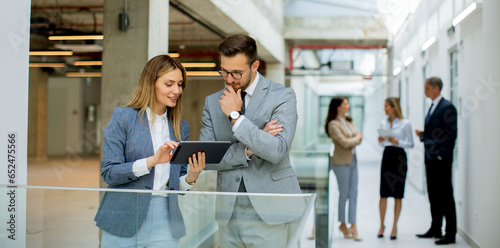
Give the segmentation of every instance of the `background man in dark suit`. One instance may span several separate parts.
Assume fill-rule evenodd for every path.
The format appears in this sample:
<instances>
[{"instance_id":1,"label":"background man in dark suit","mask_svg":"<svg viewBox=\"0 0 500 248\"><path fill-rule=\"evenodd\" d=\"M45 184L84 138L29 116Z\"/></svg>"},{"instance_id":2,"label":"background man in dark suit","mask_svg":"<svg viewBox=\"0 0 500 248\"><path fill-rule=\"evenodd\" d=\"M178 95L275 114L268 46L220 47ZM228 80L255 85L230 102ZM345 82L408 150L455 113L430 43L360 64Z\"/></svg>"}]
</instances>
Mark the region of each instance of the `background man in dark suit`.
<instances>
[{"instance_id":1,"label":"background man in dark suit","mask_svg":"<svg viewBox=\"0 0 500 248\"><path fill-rule=\"evenodd\" d=\"M455 202L454 200L452 182L452 171L453 151L457 134L457 112L455 107L447 100L441 96L441 91L443 84L440 78L436 77L426 78L425 87L425 95L433 100L426 118L424 131L416 130L416 133L424 143L427 184L432 220L431 228L425 234L416 234L421 238L441 238L435 242L437 245L454 243L457 230ZM444 215L446 222L446 235L442 237L441 229Z\"/></svg>"}]
</instances>

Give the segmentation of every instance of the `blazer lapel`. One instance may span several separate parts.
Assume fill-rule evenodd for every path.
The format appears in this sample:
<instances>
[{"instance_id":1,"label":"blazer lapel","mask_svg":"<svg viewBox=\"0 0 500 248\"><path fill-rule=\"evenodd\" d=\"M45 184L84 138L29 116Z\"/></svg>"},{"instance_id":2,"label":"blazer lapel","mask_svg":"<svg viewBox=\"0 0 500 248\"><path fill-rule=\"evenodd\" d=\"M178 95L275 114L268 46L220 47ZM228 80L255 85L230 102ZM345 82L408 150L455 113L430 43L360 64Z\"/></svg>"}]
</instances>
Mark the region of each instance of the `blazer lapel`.
<instances>
[{"instance_id":1,"label":"blazer lapel","mask_svg":"<svg viewBox=\"0 0 500 248\"><path fill-rule=\"evenodd\" d=\"M443 105L445 99L443 98L441 98L441 99L438 103L436 107L432 113L429 117L429 119L425 126L426 126L430 123L433 118L433 115L434 117L436 113L438 113L442 106L442 103Z\"/></svg>"},{"instance_id":2,"label":"blazer lapel","mask_svg":"<svg viewBox=\"0 0 500 248\"><path fill-rule=\"evenodd\" d=\"M355 127L353 122L347 122L346 120L347 125L348 123L349 128L352 132L351 138L352 137L357 133L357 131ZM349 130L348 133L349 135Z\"/></svg>"},{"instance_id":3,"label":"blazer lapel","mask_svg":"<svg viewBox=\"0 0 500 248\"><path fill-rule=\"evenodd\" d=\"M336 120L339 122L342 129L342 133L347 137L352 137L351 133L350 135L348 128L347 130L347 127L342 120L341 121L339 117L336 117ZM346 121L347 125L349 125L349 122ZM354 129L353 131L351 127L350 127L353 132L354 135Z\"/></svg>"},{"instance_id":4,"label":"blazer lapel","mask_svg":"<svg viewBox=\"0 0 500 248\"><path fill-rule=\"evenodd\" d=\"M232 141L230 142L235 143L236 141L233 136L232 128L232 124L224 114L218 101L222 95L225 89L223 89L218 93L216 98L212 98L208 103L210 107L208 108L212 109L211 113L213 125L213 128L216 134L215 136L223 140Z\"/></svg>"},{"instance_id":5,"label":"blazer lapel","mask_svg":"<svg viewBox=\"0 0 500 248\"><path fill-rule=\"evenodd\" d=\"M144 113L141 117L142 120L138 120L138 126L140 127L139 132L140 132L144 135L141 136L145 138L144 143L145 144L144 149L145 153L149 155L153 155L154 154L154 150L150 131L149 124L146 113Z\"/></svg>"},{"instance_id":6,"label":"blazer lapel","mask_svg":"<svg viewBox=\"0 0 500 248\"><path fill-rule=\"evenodd\" d=\"M253 119L254 116L259 108L260 105L263 101L267 94L267 91L266 91L269 86L269 81L265 79L262 75L259 74L259 80L257 85L254 91L250 101L244 115L249 119Z\"/></svg>"},{"instance_id":7,"label":"blazer lapel","mask_svg":"<svg viewBox=\"0 0 500 248\"><path fill-rule=\"evenodd\" d=\"M172 166L171 164L170 169L170 178L168 183L167 184L167 189L169 189L172 187L179 189L179 178L181 166ZM180 142L176 138L174 134L173 127L167 115L167 120L169 131L170 136L170 140L177 142ZM174 202L175 201L177 200L177 195L169 195L169 196L171 200L175 198Z\"/></svg>"},{"instance_id":8,"label":"blazer lapel","mask_svg":"<svg viewBox=\"0 0 500 248\"><path fill-rule=\"evenodd\" d=\"M141 137L144 137L143 144L144 144L143 151L147 156L153 156L154 154L154 149L152 141L151 132L150 128L149 127L149 123L146 112L141 117L142 120L138 120L137 126L139 127L138 132L142 133ZM153 166L150 171L151 174L154 175L155 168ZM155 179L151 176L151 180ZM152 188L152 183L151 186Z\"/></svg>"},{"instance_id":9,"label":"blazer lapel","mask_svg":"<svg viewBox=\"0 0 500 248\"><path fill-rule=\"evenodd\" d=\"M170 138L172 141L179 142L176 138L174 134L173 127L168 117L167 118L167 119L169 131Z\"/></svg>"}]
</instances>

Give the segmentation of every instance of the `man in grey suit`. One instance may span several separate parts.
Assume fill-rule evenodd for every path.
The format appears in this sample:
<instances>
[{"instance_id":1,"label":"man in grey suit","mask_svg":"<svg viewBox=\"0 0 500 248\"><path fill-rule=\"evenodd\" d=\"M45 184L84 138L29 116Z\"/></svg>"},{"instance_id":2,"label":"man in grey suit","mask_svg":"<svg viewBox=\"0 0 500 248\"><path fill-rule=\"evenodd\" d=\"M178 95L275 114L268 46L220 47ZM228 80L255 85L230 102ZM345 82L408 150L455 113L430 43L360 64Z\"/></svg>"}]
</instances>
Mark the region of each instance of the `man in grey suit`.
<instances>
[{"instance_id":1,"label":"man in grey suit","mask_svg":"<svg viewBox=\"0 0 500 248\"><path fill-rule=\"evenodd\" d=\"M284 194L301 193L296 175L290 163L289 152L296 128L297 118L296 100L294 91L265 78L257 72L259 65L256 42L253 38L242 34L227 37L219 46L218 51L220 55L221 63L219 72L226 82L226 88L207 97L205 102L200 140L233 141L231 146L220 163L206 166L207 170L217 170L217 190L225 192L272 193ZM216 215L220 230L221 247L285 247L287 241L288 223L299 218L305 209L304 198L296 197L256 196L251 194L247 196L219 196L217 200Z\"/></svg>"}]
</instances>

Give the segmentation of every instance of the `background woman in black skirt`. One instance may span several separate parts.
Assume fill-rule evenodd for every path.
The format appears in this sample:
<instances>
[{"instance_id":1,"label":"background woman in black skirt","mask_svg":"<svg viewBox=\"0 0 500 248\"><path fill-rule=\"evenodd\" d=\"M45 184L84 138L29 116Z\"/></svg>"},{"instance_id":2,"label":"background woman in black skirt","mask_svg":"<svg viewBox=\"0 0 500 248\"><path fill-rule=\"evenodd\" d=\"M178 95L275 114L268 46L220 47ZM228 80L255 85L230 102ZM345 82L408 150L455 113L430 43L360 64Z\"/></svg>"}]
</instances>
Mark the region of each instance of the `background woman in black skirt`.
<instances>
[{"instance_id":1,"label":"background woman in black skirt","mask_svg":"<svg viewBox=\"0 0 500 248\"><path fill-rule=\"evenodd\" d=\"M380 201L379 205L381 225L379 230L378 237L382 238L385 227L384 222L388 197L393 197L395 201L394 218L393 227L390 238L392 240L396 240L397 230L397 222L401 211L405 185L407 170L407 157L404 148L410 148L414 146L412 135L412 130L410 122L403 117L399 101L399 98L390 97L385 100L384 110L388 117L381 121L380 129L385 130L390 130L391 134L387 136L379 136L378 138L380 145L385 147L383 155L381 169L380 192Z\"/></svg>"}]
</instances>

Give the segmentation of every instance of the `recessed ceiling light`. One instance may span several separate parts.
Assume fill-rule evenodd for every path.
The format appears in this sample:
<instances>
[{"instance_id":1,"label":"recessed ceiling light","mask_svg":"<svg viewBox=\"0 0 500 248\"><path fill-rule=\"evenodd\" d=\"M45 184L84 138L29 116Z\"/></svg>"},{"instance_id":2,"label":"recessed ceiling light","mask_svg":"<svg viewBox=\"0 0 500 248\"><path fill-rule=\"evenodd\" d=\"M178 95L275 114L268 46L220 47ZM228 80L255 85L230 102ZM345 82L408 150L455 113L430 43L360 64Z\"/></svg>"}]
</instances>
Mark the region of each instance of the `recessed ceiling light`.
<instances>
[{"instance_id":1,"label":"recessed ceiling light","mask_svg":"<svg viewBox=\"0 0 500 248\"><path fill-rule=\"evenodd\" d=\"M220 76L218 72L216 71L187 71L187 76Z\"/></svg>"},{"instance_id":2,"label":"recessed ceiling light","mask_svg":"<svg viewBox=\"0 0 500 248\"><path fill-rule=\"evenodd\" d=\"M29 67L65 67L65 63L29 63Z\"/></svg>"},{"instance_id":3,"label":"recessed ceiling light","mask_svg":"<svg viewBox=\"0 0 500 248\"><path fill-rule=\"evenodd\" d=\"M98 65L102 65L102 61L74 61L73 65L78 66L89 66Z\"/></svg>"},{"instance_id":4,"label":"recessed ceiling light","mask_svg":"<svg viewBox=\"0 0 500 248\"><path fill-rule=\"evenodd\" d=\"M49 36L48 39L51 40L101 40L103 39L103 35L72 35L70 36Z\"/></svg>"},{"instance_id":5,"label":"recessed ceiling light","mask_svg":"<svg viewBox=\"0 0 500 248\"><path fill-rule=\"evenodd\" d=\"M215 67L216 65L215 63L211 62L207 62L205 63L180 63L185 67Z\"/></svg>"},{"instance_id":6,"label":"recessed ceiling light","mask_svg":"<svg viewBox=\"0 0 500 248\"><path fill-rule=\"evenodd\" d=\"M68 77L101 77L102 75L102 73L100 72L67 72L65 75Z\"/></svg>"},{"instance_id":7,"label":"recessed ceiling light","mask_svg":"<svg viewBox=\"0 0 500 248\"><path fill-rule=\"evenodd\" d=\"M73 54L73 52L71 51L31 51L30 50L29 55L34 56L72 56Z\"/></svg>"}]
</instances>

